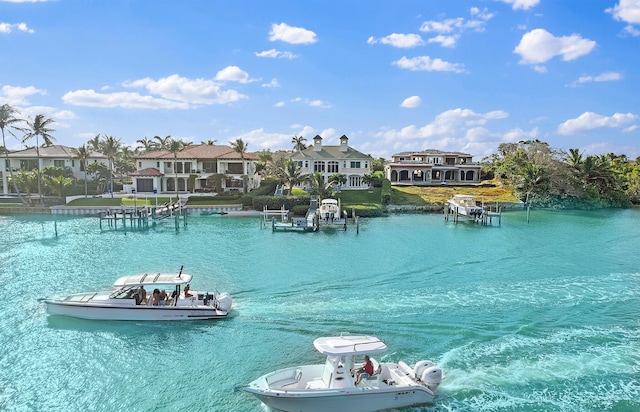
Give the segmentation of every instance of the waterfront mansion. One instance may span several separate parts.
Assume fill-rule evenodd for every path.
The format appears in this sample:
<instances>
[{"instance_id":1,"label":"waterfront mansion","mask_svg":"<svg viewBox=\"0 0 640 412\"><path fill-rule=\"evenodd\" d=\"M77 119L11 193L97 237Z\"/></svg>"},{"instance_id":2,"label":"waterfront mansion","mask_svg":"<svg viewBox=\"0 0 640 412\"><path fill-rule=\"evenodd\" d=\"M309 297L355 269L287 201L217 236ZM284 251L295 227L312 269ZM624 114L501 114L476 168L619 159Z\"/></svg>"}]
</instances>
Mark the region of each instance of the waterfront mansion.
<instances>
[{"instance_id":1,"label":"waterfront mansion","mask_svg":"<svg viewBox=\"0 0 640 412\"><path fill-rule=\"evenodd\" d=\"M258 156L252 153L246 153L242 155L228 146L220 145L196 144L188 146L175 154L167 150L159 150L147 152L135 156L137 171L129 174L133 181L133 187L138 192L148 192L165 193L177 191L182 192L247 192L260 186L260 177L256 170ZM246 180L247 187L243 187Z\"/></svg>"},{"instance_id":2,"label":"waterfront mansion","mask_svg":"<svg viewBox=\"0 0 640 412\"><path fill-rule=\"evenodd\" d=\"M472 161L472 155L459 152L449 152L432 149L427 149L419 152L402 152L393 155L391 161L385 165L385 175L392 185L410 185L423 186L441 184L480 184L481 165Z\"/></svg>"},{"instance_id":3,"label":"waterfront mansion","mask_svg":"<svg viewBox=\"0 0 640 412\"><path fill-rule=\"evenodd\" d=\"M322 145L322 138L318 135L313 138L313 145L303 150L293 152L289 158L296 162L301 172L302 176L316 172L320 172L323 176L326 183L329 177L334 174L342 174L346 176L347 182L341 187L345 189L366 189L370 186L364 182L362 177L370 172L372 157L362 153L348 146L348 137L344 135L340 137L340 145Z\"/></svg>"}]
</instances>

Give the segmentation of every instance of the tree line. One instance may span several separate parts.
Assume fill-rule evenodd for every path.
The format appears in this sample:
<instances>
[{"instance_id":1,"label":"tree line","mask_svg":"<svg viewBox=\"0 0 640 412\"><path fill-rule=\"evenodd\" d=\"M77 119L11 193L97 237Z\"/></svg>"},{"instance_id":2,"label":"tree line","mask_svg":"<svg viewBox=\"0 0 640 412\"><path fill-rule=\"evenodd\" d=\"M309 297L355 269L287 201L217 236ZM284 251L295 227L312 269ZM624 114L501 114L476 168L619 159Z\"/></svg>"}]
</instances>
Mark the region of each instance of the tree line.
<instances>
[{"instance_id":1,"label":"tree line","mask_svg":"<svg viewBox=\"0 0 640 412\"><path fill-rule=\"evenodd\" d=\"M604 155L585 155L578 149L571 149L567 151L551 148L548 143L537 140L527 140L516 143L504 143L499 145L497 153L487 157L481 161L484 178L489 179L495 178L513 187L515 195L525 202L542 207L588 209L612 207L626 207L632 204L640 204L640 157L632 160L625 155L618 155L611 153Z\"/></svg>"}]
</instances>

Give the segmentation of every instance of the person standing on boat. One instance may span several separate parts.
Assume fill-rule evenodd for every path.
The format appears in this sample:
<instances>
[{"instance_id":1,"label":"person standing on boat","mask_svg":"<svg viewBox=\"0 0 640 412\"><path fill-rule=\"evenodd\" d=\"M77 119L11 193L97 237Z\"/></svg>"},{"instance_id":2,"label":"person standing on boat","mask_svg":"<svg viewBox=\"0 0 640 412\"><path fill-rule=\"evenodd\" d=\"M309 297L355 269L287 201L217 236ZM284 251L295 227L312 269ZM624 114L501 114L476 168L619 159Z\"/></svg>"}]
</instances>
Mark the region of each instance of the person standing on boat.
<instances>
[{"instance_id":1,"label":"person standing on boat","mask_svg":"<svg viewBox=\"0 0 640 412\"><path fill-rule=\"evenodd\" d=\"M374 373L374 368L373 364L370 359L369 355L365 355L365 361L361 368L357 369L356 374L356 378L355 385L359 384L363 378L367 378L373 375Z\"/></svg>"},{"instance_id":2,"label":"person standing on boat","mask_svg":"<svg viewBox=\"0 0 640 412\"><path fill-rule=\"evenodd\" d=\"M188 283L184 290L184 294L185 298L194 296L190 293L190 286Z\"/></svg>"}]
</instances>

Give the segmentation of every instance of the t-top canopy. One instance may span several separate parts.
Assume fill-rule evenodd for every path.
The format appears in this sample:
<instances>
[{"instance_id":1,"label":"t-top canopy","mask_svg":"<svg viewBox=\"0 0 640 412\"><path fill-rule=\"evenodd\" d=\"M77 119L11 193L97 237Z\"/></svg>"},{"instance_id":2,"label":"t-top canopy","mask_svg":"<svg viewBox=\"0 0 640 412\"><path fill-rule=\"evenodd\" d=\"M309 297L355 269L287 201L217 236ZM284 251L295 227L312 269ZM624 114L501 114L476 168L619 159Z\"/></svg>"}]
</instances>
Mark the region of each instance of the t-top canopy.
<instances>
[{"instance_id":1,"label":"t-top canopy","mask_svg":"<svg viewBox=\"0 0 640 412\"><path fill-rule=\"evenodd\" d=\"M385 352L387 348L386 344L377 338L372 336L348 336L330 337L323 337L319 338L314 341L314 346L320 353L332 356L355 355L367 353L376 353Z\"/></svg>"},{"instance_id":2,"label":"t-top canopy","mask_svg":"<svg viewBox=\"0 0 640 412\"><path fill-rule=\"evenodd\" d=\"M159 284L166 285L181 285L191 282L192 276L188 274L168 274L158 273L156 274L149 274L125 276L117 279L113 286L116 288L126 286L149 285Z\"/></svg>"}]
</instances>

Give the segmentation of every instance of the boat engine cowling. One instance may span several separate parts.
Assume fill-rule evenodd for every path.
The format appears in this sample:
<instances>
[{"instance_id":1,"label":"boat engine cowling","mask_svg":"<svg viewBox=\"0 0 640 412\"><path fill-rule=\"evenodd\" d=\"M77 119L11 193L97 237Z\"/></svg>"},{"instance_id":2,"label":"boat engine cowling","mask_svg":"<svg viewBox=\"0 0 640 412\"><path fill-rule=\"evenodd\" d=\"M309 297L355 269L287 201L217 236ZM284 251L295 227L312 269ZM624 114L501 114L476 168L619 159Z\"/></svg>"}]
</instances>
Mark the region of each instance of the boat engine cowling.
<instances>
[{"instance_id":1,"label":"boat engine cowling","mask_svg":"<svg viewBox=\"0 0 640 412\"><path fill-rule=\"evenodd\" d=\"M218 305L218 309L226 311L230 311L233 303L232 299L230 295L226 293L221 294L217 296Z\"/></svg>"},{"instance_id":2,"label":"boat engine cowling","mask_svg":"<svg viewBox=\"0 0 640 412\"><path fill-rule=\"evenodd\" d=\"M442 380L442 370L436 366L432 366L423 371L421 376L421 380L430 390L435 391L440 384Z\"/></svg>"},{"instance_id":3,"label":"boat engine cowling","mask_svg":"<svg viewBox=\"0 0 640 412\"><path fill-rule=\"evenodd\" d=\"M421 377L424 371L429 368L435 365L434 364L433 362L429 360L422 360L417 362L414 366L414 372L416 379L421 379Z\"/></svg>"}]
</instances>

